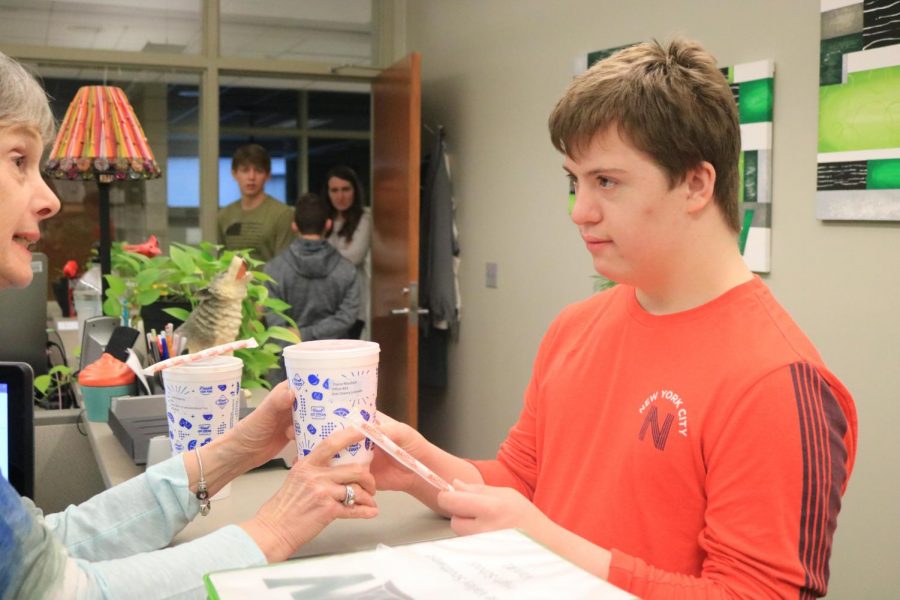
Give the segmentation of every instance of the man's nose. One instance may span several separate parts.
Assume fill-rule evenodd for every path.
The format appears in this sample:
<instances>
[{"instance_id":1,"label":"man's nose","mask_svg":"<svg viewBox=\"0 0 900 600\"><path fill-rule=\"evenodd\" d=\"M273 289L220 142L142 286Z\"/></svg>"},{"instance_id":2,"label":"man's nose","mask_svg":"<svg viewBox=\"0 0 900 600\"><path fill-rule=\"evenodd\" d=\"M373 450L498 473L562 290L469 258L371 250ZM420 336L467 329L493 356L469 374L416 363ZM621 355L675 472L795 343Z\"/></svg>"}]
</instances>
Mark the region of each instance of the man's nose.
<instances>
[{"instance_id":1,"label":"man's nose","mask_svg":"<svg viewBox=\"0 0 900 600\"><path fill-rule=\"evenodd\" d=\"M575 190L575 200L571 215L571 219L574 223L579 225L598 222L602 217L602 212L600 208L599 203L588 194L580 190Z\"/></svg>"}]
</instances>

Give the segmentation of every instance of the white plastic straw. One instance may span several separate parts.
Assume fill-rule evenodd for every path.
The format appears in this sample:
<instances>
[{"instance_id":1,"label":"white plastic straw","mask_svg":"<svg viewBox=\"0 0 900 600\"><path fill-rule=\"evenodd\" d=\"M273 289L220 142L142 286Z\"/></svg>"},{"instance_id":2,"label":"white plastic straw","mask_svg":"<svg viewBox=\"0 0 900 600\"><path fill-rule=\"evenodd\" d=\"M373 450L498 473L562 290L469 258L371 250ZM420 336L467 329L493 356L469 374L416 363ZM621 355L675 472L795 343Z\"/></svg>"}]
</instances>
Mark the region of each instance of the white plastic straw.
<instances>
[{"instance_id":1,"label":"white plastic straw","mask_svg":"<svg viewBox=\"0 0 900 600\"><path fill-rule=\"evenodd\" d=\"M164 369L185 364L210 357L227 353L236 350L246 348L255 348L259 346L254 338L250 338L216 346L191 354L187 354L178 356L162 361L153 364L144 369L143 373L148 376L152 376L156 373Z\"/></svg>"}]
</instances>

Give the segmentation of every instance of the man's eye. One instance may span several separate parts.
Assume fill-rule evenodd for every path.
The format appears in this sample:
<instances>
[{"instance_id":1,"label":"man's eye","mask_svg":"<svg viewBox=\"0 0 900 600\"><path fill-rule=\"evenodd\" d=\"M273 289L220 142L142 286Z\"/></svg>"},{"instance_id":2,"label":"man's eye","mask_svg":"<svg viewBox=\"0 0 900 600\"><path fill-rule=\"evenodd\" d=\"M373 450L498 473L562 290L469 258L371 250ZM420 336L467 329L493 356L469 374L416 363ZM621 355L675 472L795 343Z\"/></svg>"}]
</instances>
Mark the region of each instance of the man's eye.
<instances>
[{"instance_id":1,"label":"man's eye","mask_svg":"<svg viewBox=\"0 0 900 600\"><path fill-rule=\"evenodd\" d=\"M23 156L17 156L14 160L14 165L15 163L16 167L21 168L25 165L26 161L25 157Z\"/></svg>"},{"instance_id":2,"label":"man's eye","mask_svg":"<svg viewBox=\"0 0 900 600\"><path fill-rule=\"evenodd\" d=\"M601 188L611 188L616 183L611 180L607 178L601 176L597 178Z\"/></svg>"}]
</instances>

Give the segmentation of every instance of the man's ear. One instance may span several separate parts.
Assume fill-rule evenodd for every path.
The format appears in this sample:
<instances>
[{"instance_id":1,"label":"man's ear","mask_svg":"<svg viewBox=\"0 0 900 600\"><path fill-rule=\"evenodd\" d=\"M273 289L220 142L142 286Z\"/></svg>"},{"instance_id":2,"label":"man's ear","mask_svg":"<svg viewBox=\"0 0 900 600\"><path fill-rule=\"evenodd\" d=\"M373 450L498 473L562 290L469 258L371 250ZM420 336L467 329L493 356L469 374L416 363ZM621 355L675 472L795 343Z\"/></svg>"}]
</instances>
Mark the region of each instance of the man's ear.
<instances>
[{"instance_id":1,"label":"man's ear","mask_svg":"<svg viewBox=\"0 0 900 600\"><path fill-rule=\"evenodd\" d=\"M701 161L698 165L688 171L685 176L685 181L687 192L687 209L689 213L697 213L713 201L716 178L716 174L715 169L712 164L706 161Z\"/></svg>"},{"instance_id":2,"label":"man's ear","mask_svg":"<svg viewBox=\"0 0 900 600\"><path fill-rule=\"evenodd\" d=\"M324 235L327 236L329 235L333 227L333 220L329 218L330 219L327 219L325 224Z\"/></svg>"},{"instance_id":3,"label":"man's ear","mask_svg":"<svg viewBox=\"0 0 900 600\"><path fill-rule=\"evenodd\" d=\"M293 230L294 234L299 234L299 229L297 225L296 221L292 221L291 224L292 232Z\"/></svg>"}]
</instances>

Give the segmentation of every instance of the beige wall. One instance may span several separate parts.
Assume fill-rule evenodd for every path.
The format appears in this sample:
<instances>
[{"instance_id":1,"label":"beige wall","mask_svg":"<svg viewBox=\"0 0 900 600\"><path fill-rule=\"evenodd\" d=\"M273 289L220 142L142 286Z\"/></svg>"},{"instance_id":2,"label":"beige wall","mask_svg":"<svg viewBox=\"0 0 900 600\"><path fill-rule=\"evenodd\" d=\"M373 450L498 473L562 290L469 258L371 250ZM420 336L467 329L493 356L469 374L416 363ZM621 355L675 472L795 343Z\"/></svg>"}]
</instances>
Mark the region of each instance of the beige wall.
<instances>
[{"instance_id":1,"label":"beige wall","mask_svg":"<svg viewBox=\"0 0 900 600\"><path fill-rule=\"evenodd\" d=\"M407 49L423 54L423 114L426 122L447 127L463 256L461 283L464 309L461 335L451 352L451 385L444 398L425 398L431 406L422 427L447 449L473 457L491 456L518 413L535 351L546 326L562 306L591 294L591 263L565 213L566 182L546 132L546 117L572 75L575 58L595 49L681 34L701 40L724 65L773 58L776 66L772 272L765 280L819 348L827 362L855 394L859 412L860 443L857 464L844 501L832 559L831 598L892 598L899 588L900 531L897 457L900 444L894 425L900 421L900 355L897 338L900 333L900 223L822 223L814 217L816 154L819 17L817 0L720 1L508 0L407 0ZM485 289L484 272L486 261L498 262L499 289Z\"/></svg>"}]
</instances>

